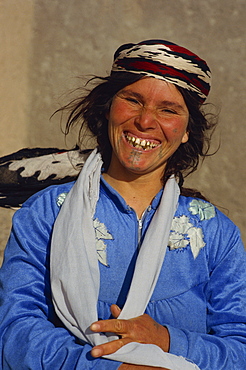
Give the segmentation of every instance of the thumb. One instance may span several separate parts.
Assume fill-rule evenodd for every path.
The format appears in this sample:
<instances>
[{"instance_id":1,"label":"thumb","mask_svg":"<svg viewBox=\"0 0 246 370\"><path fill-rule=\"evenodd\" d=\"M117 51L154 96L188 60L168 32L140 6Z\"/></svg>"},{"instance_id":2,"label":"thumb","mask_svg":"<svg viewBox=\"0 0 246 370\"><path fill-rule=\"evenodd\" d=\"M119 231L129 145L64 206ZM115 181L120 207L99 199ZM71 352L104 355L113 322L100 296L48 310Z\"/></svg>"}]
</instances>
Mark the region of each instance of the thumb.
<instances>
[{"instance_id":1,"label":"thumb","mask_svg":"<svg viewBox=\"0 0 246 370\"><path fill-rule=\"evenodd\" d=\"M119 314L120 314L121 310L116 304L112 304L114 305L111 305L110 309L111 313L112 314L114 318L118 318Z\"/></svg>"}]
</instances>

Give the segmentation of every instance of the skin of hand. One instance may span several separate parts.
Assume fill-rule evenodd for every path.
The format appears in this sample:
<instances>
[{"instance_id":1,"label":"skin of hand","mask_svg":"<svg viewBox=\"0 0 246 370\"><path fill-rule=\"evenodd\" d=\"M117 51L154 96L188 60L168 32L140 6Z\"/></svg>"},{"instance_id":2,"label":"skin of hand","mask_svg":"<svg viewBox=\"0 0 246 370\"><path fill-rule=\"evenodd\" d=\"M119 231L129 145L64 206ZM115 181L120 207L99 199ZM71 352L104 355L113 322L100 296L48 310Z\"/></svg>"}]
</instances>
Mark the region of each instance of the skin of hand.
<instances>
[{"instance_id":1,"label":"skin of hand","mask_svg":"<svg viewBox=\"0 0 246 370\"><path fill-rule=\"evenodd\" d=\"M117 305L111 305L111 313L115 319L97 321L91 325L90 329L95 332L112 332L120 336L120 339L116 340L96 346L92 349L91 353L93 357L102 357L100 356L111 354L115 352L120 348L130 342L136 342L148 344L154 344L160 347L163 351L168 352L169 350L170 340L169 333L166 327L164 327L152 319L149 315L145 314L132 319L126 320L117 319L121 311ZM151 369L152 367L141 367L141 369ZM120 369L128 370L128 367L120 367ZM129 367L129 369L134 370L136 367ZM127 366L134 366L136 365L131 365L123 364Z\"/></svg>"}]
</instances>

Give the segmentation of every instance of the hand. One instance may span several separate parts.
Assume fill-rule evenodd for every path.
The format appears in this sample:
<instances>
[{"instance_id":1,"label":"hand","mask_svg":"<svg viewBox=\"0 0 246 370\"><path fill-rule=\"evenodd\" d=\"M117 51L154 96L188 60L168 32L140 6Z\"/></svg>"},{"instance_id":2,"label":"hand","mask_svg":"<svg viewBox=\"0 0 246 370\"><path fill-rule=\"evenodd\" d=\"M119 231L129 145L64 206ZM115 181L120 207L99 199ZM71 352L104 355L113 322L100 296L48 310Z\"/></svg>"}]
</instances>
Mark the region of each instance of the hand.
<instances>
[{"instance_id":1,"label":"hand","mask_svg":"<svg viewBox=\"0 0 246 370\"><path fill-rule=\"evenodd\" d=\"M113 353L128 343L132 342L136 342L148 344L154 344L160 347L163 351L168 352L170 342L169 333L166 327L164 327L156 322L148 314L144 314L140 316L129 320L115 319L97 321L91 325L90 329L95 332L109 332L117 334L120 338L116 340L96 346L92 349L91 353L93 357L99 357ZM111 305L111 312L113 317L117 318L122 310L116 305Z\"/></svg>"}]
</instances>

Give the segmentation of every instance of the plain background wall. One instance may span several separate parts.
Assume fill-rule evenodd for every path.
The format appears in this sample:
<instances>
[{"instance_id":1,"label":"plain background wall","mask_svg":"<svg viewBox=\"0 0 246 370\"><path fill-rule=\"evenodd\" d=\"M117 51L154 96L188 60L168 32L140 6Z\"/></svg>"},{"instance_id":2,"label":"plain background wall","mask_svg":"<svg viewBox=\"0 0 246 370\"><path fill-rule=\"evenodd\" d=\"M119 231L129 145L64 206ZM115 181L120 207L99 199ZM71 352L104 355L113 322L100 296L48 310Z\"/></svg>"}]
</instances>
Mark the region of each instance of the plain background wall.
<instances>
[{"instance_id":1,"label":"plain background wall","mask_svg":"<svg viewBox=\"0 0 246 370\"><path fill-rule=\"evenodd\" d=\"M245 186L245 167L246 157L245 153L246 81L245 61L246 57L245 38L246 4L244 0L80 0L0 0L0 70L1 74L0 85L1 100L0 109L0 157L25 147L72 147L76 142L75 135L71 135L66 142L60 130L59 117L49 119L54 110L69 100L67 92L81 84L77 77L91 74L106 75L110 70L114 51L121 43L136 42L151 38L163 38L189 48L207 61L212 71L213 77L212 89L209 99L220 111L220 123L214 138L214 150L220 144L219 152L214 156L206 159L201 168L187 183L203 191L208 198L217 205L239 226L246 242L245 221L246 195ZM0 209L0 246L3 250L9 232L12 210Z\"/></svg>"}]
</instances>

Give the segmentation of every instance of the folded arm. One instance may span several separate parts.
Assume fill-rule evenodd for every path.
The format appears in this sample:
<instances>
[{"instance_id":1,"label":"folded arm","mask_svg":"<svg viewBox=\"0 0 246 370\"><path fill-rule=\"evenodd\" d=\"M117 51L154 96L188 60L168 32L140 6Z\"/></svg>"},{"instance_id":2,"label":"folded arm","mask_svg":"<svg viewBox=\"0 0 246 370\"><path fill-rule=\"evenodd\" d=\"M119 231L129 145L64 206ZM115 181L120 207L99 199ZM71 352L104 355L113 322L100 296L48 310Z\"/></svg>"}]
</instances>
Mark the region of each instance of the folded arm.
<instances>
[{"instance_id":1,"label":"folded arm","mask_svg":"<svg viewBox=\"0 0 246 370\"><path fill-rule=\"evenodd\" d=\"M33 205L21 209L15 213L11 235L5 251L5 257L3 265L0 271L0 299L1 303L0 310L0 368L5 369L30 368L37 370L61 368L65 370L80 369L101 369L114 370L119 367L121 363L101 358L95 359L90 354L92 347L87 344L82 345L59 321L54 311L51 297L49 275L49 242L51 231L55 216L49 206L43 200L41 205L32 209ZM47 198L47 203L51 201Z\"/></svg>"}]
</instances>

